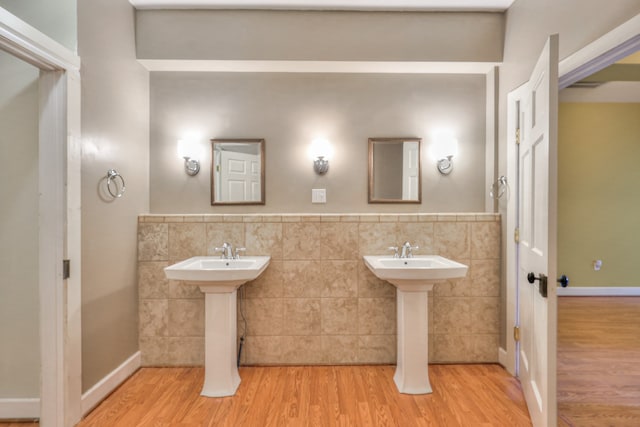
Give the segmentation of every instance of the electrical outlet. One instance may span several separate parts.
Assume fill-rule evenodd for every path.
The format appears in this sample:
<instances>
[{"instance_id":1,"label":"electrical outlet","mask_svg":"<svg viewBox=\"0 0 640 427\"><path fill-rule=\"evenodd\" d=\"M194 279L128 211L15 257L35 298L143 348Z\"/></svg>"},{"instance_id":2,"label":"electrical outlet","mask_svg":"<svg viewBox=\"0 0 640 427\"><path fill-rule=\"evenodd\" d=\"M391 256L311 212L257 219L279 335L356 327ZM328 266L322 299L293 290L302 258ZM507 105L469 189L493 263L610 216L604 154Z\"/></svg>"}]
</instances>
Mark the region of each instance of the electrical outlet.
<instances>
[{"instance_id":1,"label":"electrical outlet","mask_svg":"<svg viewBox=\"0 0 640 427\"><path fill-rule=\"evenodd\" d=\"M602 260L594 260L593 263L593 269L596 271L600 271L602 266Z\"/></svg>"},{"instance_id":2,"label":"electrical outlet","mask_svg":"<svg viewBox=\"0 0 640 427\"><path fill-rule=\"evenodd\" d=\"M312 189L312 203L326 203L326 189Z\"/></svg>"}]
</instances>

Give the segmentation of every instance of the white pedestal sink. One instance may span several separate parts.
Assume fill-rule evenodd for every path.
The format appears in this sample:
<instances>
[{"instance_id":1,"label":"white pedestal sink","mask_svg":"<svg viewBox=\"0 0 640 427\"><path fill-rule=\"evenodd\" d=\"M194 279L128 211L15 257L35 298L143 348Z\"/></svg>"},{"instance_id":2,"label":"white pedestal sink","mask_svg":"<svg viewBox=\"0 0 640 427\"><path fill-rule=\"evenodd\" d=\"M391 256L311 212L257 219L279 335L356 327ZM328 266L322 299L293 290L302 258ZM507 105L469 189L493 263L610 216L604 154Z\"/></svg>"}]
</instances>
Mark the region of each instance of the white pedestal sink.
<instances>
[{"instance_id":1,"label":"white pedestal sink","mask_svg":"<svg viewBox=\"0 0 640 427\"><path fill-rule=\"evenodd\" d=\"M239 259L222 259L218 257L194 257L165 268L167 278L197 285L205 295L205 378L201 395L211 397L233 396L241 381L237 367L237 316L236 312L237 302L237 289L243 284L258 277L268 267L270 256L258 256Z\"/></svg>"},{"instance_id":2,"label":"white pedestal sink","mask_svg":"<svg viewBox=\"0 0 640 427\"><path fill-rule=\"evenodd\" d=\"M424 394L432 392L428 374L428 291L432 290L434 284L445 280L465 277L467 270L467 266L439 256L429 255L409 258L395 258L387 256L364 256L365 265L379 278L388 281L397 287L397 364L394 380L399 392L409 394Z\"/></svg>"}]
</instances>

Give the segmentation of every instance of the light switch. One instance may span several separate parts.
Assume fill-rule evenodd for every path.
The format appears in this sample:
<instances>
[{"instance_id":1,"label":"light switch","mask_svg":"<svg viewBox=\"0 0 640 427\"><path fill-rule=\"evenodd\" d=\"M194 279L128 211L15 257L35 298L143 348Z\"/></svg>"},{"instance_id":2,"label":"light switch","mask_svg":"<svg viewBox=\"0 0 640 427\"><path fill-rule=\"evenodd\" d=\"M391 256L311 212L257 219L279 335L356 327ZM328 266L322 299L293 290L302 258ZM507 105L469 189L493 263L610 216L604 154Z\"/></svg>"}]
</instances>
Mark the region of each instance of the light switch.
<instances>
[{"instance_id":1,"label":"light switch","mask_svg":"<svg viewBox=\"0 0 640 427\"><path fill-rule=\"evenodd\" d=\"M326 189L312 189L312 203L326 203Z\"/></svg>"}]
</instances>

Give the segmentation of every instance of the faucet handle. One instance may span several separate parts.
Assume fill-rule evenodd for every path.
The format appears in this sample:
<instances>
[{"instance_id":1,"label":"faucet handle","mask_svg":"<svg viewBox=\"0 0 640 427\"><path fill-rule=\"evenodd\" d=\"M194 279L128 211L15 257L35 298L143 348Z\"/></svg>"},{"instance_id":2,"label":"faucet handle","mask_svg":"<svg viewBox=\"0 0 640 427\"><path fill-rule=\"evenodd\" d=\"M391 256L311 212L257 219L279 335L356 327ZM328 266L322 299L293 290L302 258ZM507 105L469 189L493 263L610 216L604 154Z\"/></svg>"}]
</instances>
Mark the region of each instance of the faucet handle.
<instances>
[{"instance_id":1,"label":"faucet handle","mask_svg":"<svg viewBox=\"0 0 640 427\"><path fill-rule=\"evenodd\" d=\"M413 246L409 245L407 249L407 257L411 258L412 256L413 258L413 250L416 250L420 248L418 245Z\"/></svg>"},{"instance_id":2,"label":"faucet handle","mask_svg":"<svg viewBox=\"0 0 640 427\"><path fill-rule=\"evenodd\" d=\"M224 258L225 256L225 252L226 248L224 247L214 247L214 251L215 253L219 253L221 254L221 258Z\"/></svg>"},{"instance_id":3,"label":"faucet handle","mask_svg":"<svg viewBox=\"0 0 640 427\"><path fill-rule=\"evenodd\" d=\"M399 250L398 246L391 246L387 248L387 249L394 252L394 258L398 258L399 256L398 250Z\"/></svg>"},{"instance_id":4,"label":"faucet handle","mask_svg":"<svg viewBox=\"0 0 640 427\"><path fill-rule=\"evenodd\" d=\"M235 248L234 257L236 259L240 259L240 257L239 252L246 252L246 248L244 247L237 247Z\"/></svg>"}]
</instances>

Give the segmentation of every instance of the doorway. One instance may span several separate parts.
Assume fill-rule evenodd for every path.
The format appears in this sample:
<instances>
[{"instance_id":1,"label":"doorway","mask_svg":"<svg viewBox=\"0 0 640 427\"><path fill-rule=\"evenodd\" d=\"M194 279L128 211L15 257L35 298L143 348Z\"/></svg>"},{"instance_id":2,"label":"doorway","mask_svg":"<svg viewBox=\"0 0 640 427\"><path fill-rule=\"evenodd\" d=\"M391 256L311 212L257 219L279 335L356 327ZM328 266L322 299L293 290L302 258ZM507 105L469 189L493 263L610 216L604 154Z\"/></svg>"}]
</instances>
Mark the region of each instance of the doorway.
<instances>
[{"instance_id":1,"label":"doorway","mask_svg":"<svg viewBox=\"0 0 640 427\"><path fill-rule=\"evenodd\" d=\"M638 18L631 20L615 29L561 61L559 65L559 87L563 88L603 68L640 49L640 31L638 31ZM517 182L516 176L518 172L516 166L516 128L518 116L514 113L517 109L516 101L521 98L517 92L521 89L516 89L514 95L509 97L507 132L508 141L507 148L507 180L513 183ZM518 253L515 244L506 248L507 312L507 325L517 325L516 308L518 304L516 291L517 281L515 274ZM517 195L507 202L507 229L509 233L516 231L516 203ZM506 365L510 372L515 372L516 350L516 338L507 341L507 352ZM555 286L551 286L550 298L557 298ZM555 285L555 277L549 277L549 283ZM555 407L555 401L548 404ZM553 213L554 219L557 214ZM553 346L555 352L555 341Z\"/></svg>"},{"instance_id":2,"label":"doorway","mask_svg":"<svg viewBox=\"0 0 640 427\"><path fill-rule=\"evenodd\" d=\"M38 87L39 69L5 52L0 51L0 156L2 160L0 170L0 252L0 343L9 343L0 353L0 401L13 401L11 413L6 404L0 404L0 418L12 415L17 418L39 412L40 378L39 308L38 215Z\"/></svg>"},{"instance_id":3,"label":"doorway","mask_svg":"<svg viewBox=\"0 0 640 427\"><path fill-rule=\"evenodd\" d=\"M637 398L640 388L637 379L640 374L634 363L640 353L637 337L640 331L635 327L640 315L640 295L635 270L637 263L638 215L640 211L640 171L636 164L640 154L640 120L640 50L597 70L560 92L559 125L558 222L559 226L558 271L570 277L570 286L558 290L558 413L560 426L583 425L597 419L603 425L637 425L640 419L640 406Z\"/></svg>"},{"instance_id":4,"label":"doorway","mask_svg":"<svg viewBox=\"0 0 640 427\"><path fill-rule=\"evenodd\" d=\"M27 162L34 175L31 189L36 188L36 199L31 198L29 213L35 217L35 222L29 225L35 230L36 240L30 239L29 256L37 259L36 275L37 305L33 314L38 317L37 330L39 349L36 363L38 391L29 388L27 402L11 399L0 401L3 418L40 418L42 426L73 426L80 418L80 271L80 95L79 58L56 42L0 7L0 50L5 58L30 64L32 73L36 78L35 102L37 118L28 126L37 148L29 154ZM9 184L17 187L26 184L27 165L17 165L25 168L9 178ZM67 278L63 266L64 258L71 258L78 263L70 268L71 277ZM8 141L12 151L18 149L16 141ZM20 320L11 315L10 322L15 323ZM17 159L9 157L7 161L17 163Z\"/></svg>"}]
</instances>

